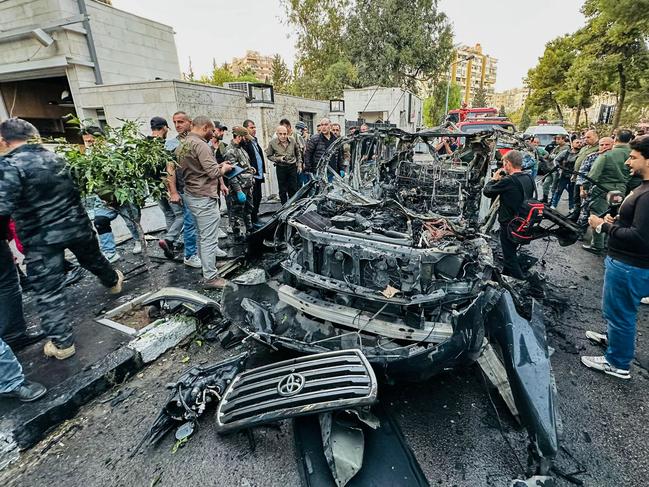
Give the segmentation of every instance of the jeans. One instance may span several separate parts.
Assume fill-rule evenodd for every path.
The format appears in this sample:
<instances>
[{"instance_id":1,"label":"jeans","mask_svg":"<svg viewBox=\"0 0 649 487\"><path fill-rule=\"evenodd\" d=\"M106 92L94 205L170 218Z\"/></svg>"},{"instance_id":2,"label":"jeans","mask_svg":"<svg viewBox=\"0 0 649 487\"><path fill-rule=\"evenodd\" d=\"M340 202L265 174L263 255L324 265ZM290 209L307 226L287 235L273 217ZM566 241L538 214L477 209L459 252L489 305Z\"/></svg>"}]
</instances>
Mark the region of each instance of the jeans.
<instances>
[{"instance_id":1,"label":"jeans","mask_svg":"<svg viewBox=\"0 0 649 487\"><path fill-rule=\"evenodd\" d=\"M23 313L22 295L21 291L19 278L12 254L7 241L0 238L0 338L6 340L10 340L18 338L26 332L26 324Z\"/></svg>"},{"instance_id":2,"label":"jeans","mask_svg":"<svg viewBox=\"0 0 649 487\"><path fill-rule=\"evenodd\" d=\"M139 208L132 205L125 205L117 208L116 210L105 206L94 209L94 223L98 233L100 249L105 255L110 257L116 253L116 246L110 223L113 220L120 215L124 218L126 225L135 241L139 241L139 233L136 225L134 221L140 222L141 213Z\"/></svg>"},{"instance_id":3,"label":"jeans","mask_svg":"<svg viewBox=\"0 0 649 487\"><path fill-rule=\"evenodd\" d=\"M543 197L544 203L549 198L551 199L554 192L556 188L558 179L558 174L559 173L555 172L550 175L546 176L542 186L543 192Z\"/></svg>"},{"instance_id":4,"label":"jeans","mask_svg":"<svg viewBox=\"0 0 649 487\"><path fill-rule=\"evenodd\" d=\"M184 214L182 204L177 204L171 203L168 199L163 197L159 202L159 206L165 216L166 228L166 233L164 239L173 243L177 241L180 234L183 229L184 221Z\"/></svg>"},{"instance_id":5,"label":"jeans","mask_svg":"<svg viewBox=\"0 0 649 487\"><path fill-rule=\"evenodd\" d=\"M197 254L197 231L194 217L188 207L188 205L184 194L181 194L183 201L183 225L184 247L184 252L185 258L189 258Z\"/></svg>"},{"instance_id":6,"label":"jeans","mask_svg":"<svg viewBox=\"0 0 649 487\"><path fill-rule=\"evenodd\" d=\"M603 294L603 315L607 323L608 347L605 355L608 362L616 368L628 370L635 354L635 349L637 313L642 298L649 295L649 268L639 268L627 264L608 256L605 260L605 270Z\"/></svg>"},{"instance_id":7,"label":"jeans","mask_svg":"<svg viewBox=\"0 0 649 487\"><path fill-rule=\"evenodd\" d=\"M184 194L185 201L195 220L197 229L199 249L199 255L201 260L203 276L207 281L215 279L219 276L216 266L216 252L218 248L218 232L220 220L220 215L219 202L216 198Z\"/></svg>"},{"instance_id":8,"label":"jeans","mask_svg":"<svg viewBox=\"0 0 649 487\"><path fill-rule=\"evenodd\" d=\"M19 387L23 383L25 379L22 368L20 364L9 346L0 338L0 393L5 393L13 391Z\"/></svg>"},{"instance_id":9,"label":"jeans","mask_svg":"<svg viewBox=\"0 0 649 487\"><path fill-rule=\"evenodd\" d=\"M567 190L568 194L568 202L569 210L572 211L574 207L574 184L569 177L561 177L558 181L556 189L552 198L551 204L553 207L557 207L564 191Z\"/></svg>"},{"instance_id":10,"label":"jeans","mask_svg":"<svg viewBox=\"0 0 649 487\"><path fill-rule=\"evenodd\" d=\"M102 284L107 287L115 285L118 279L118 275L100 251L96 236L92 233L86 238L60 244L38 247L30 247L25 257L28 277L36 298L36 306L41 322L42 329L58 348L66 348L74 344L73 330L68 315L69 311L65 294L65 261L64 256L66 247L74 254L81 266L97 276Z\"/></svg>"}]
</instances>

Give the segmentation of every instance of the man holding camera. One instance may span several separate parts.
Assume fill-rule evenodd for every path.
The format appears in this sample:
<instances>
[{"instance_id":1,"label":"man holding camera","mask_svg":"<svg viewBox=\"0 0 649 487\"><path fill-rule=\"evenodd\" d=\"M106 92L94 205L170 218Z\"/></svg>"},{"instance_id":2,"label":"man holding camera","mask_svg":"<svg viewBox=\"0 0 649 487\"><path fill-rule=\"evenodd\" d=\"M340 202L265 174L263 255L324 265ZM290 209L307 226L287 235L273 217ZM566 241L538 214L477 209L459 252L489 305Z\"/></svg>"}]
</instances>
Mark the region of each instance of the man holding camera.
<instances>
[{"instance_id":1,"label":"man holding camera","mask_svg":"<svg viewBox=\"0 0 649 487\"><path fill-rule=\"evenodd\" d=\"M603 315L607 323L607 333L586 332L587 338L598 344L608 346L604 356L582 356L581 361L586 366L621 379L630 379L630 366L635 354L637 312L643 297L649 296L649 136L634 139L630 144L630 155L626 162L631 174L642 179L642 184L630 193L619 208L618 214L614 219L610 214L602 218L596 215L590 215L589 223L595 233L609 235L608 255L605 261L605 270L603 294Z\"/></svg>"},{"instance_id":2,"label":"man holding camera","mask_svg":"<svg viewBox=\"0 0 649 487\"><path fill-rule=\"evenodd\" d=\"M524 201L532 197L534 193L535 182L529 174L522 172L523 157L520 151L512 150L503 156L503 168L495 172L491 180L486 185L483 191L484 196L492 198L500 197L500 206L498 212L498 219L500 226L500 238L503 254L503 274L519 279L524 279L525 277L520 265L517 254L518 246L509 236L509 225L516 216Z\"/></svg>"}]
</instances>

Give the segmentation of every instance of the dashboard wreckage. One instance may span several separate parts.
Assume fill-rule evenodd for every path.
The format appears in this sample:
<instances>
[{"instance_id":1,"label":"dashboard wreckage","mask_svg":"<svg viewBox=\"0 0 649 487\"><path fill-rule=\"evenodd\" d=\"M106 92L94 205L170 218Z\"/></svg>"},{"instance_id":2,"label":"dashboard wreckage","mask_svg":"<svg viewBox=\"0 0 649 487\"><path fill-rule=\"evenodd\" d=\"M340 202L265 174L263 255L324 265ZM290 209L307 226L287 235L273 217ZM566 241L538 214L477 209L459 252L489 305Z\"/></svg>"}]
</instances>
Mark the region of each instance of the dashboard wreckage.
<instances>
[{"instance_id":1,"label":"dashboard wreckage","mask_svg":"<svg viewBox=\"0 0 649 487\"><path fill-rule=\"evenodd\" d=\"M169 417L179 424L195 420L209 397L217 406L217 428L221 433L243 429L279 419L319 413L323 459L336 485L362 485L363 472L372 468L363 457L363 430L349 426L351 416L366 427L372 423L369 405L376 402L378 384L423 381L444 370L476 361L515 417L526 428L529 438L527 476L539 486L549 477L558 448L558 424L555 387L546 339L541 304L522 291L526 283L502 276L496 266L492 230L496 206L482 195L483 186L497 168L496 152L499 134L493 130L465 135L442 127L410 134L394 128L338 138L322 158L312 179L248 239L250 256L269 249L281 254L281 272L269 279L235 280L223 291L222 313L245 337L272 349L286 351L299 358L242 372L244 359L237 357L217 368L193 369L177 383L157 424L170 428ZM578 228L548 207L543 224L535 229L535 238L555 235L563 246L574 242L579 237ZM451 154L439 155L434 145L443 137L457 139L459 148ZM328 163L337 153L348 160L347 172L341 176ZM308 474L303 472L306 485L319 485ZM160 427L147 438L151 442L160 437Z\"/></svg>"}]
</instances>

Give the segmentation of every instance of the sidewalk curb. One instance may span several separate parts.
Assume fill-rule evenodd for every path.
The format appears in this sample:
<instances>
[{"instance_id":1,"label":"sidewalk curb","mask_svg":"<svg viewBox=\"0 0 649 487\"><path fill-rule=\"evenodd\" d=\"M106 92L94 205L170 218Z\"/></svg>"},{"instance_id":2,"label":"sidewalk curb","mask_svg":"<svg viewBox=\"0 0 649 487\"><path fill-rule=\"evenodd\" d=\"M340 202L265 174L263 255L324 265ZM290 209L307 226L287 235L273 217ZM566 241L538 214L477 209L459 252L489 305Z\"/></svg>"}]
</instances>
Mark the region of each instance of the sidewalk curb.
<instances>
[{"instance_id":1,"label":"sidewalk curb","mask_svg":"<svg viewBox=\"0 0 649 487\"><path fill-rule=\"evenodd\" d=\"M25 404L0 420L0 471L19 460L20 452L33 446L39 441L53 428L76 415L80 407L117 384L123 383L165 352L175 346L196 331L196 320L189 318L172 318L112 352L88 368L50 389L45 397L38 401Z\"/></svg>"}]
</instances>

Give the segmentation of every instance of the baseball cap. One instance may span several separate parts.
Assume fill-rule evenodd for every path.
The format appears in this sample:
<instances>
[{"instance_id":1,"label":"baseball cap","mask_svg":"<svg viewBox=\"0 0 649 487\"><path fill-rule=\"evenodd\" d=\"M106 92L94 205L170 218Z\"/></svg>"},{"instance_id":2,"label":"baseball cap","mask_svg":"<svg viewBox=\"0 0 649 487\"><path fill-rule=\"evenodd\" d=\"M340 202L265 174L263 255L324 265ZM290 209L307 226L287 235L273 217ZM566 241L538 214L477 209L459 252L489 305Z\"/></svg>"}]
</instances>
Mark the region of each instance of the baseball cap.
<instances>
[{"instance_id":1,"label":"baseball cap","mask_svg":"<svg viewBox=\"0 0 649 487\"><path fill-rule=\"evenodd\" d=\"M228 131L228 127L223 124L219 121L214 121L215 128L224 131Z\"/></svg>"},{"instance_id":2,"label":"baseball cap","mask_svg":"<svg viewBox=\"0 0 649 487\"><path fill-rule=\"evenodd\" d=\"M232 130L232 135L235 136L243 136L248 140L252 140L252 138L249 132L246 128L239 126L235 126Z\"/></svg>"},{"instance_id":3,"label":"baseball cap","mask_svg":"<svg viewBox=\"0 0 649 487\"><path fill-rule=\"evenodd\" d=\"M150 124L151 130L158 130L168 126L166 119L156 116L157 117L153 117L150 121Z\"/></svg>"},{"instance_id":4,"label":"baseball cap","mask_svg":"<svg viewBox=\"0 0 649 487\"><path fill-rule=\"evenodd\" d=\"M303 130L307 128L305 123L301 121L299 121L295 124L295 128L299 130Z\"/></svg>"}]
</instances>

